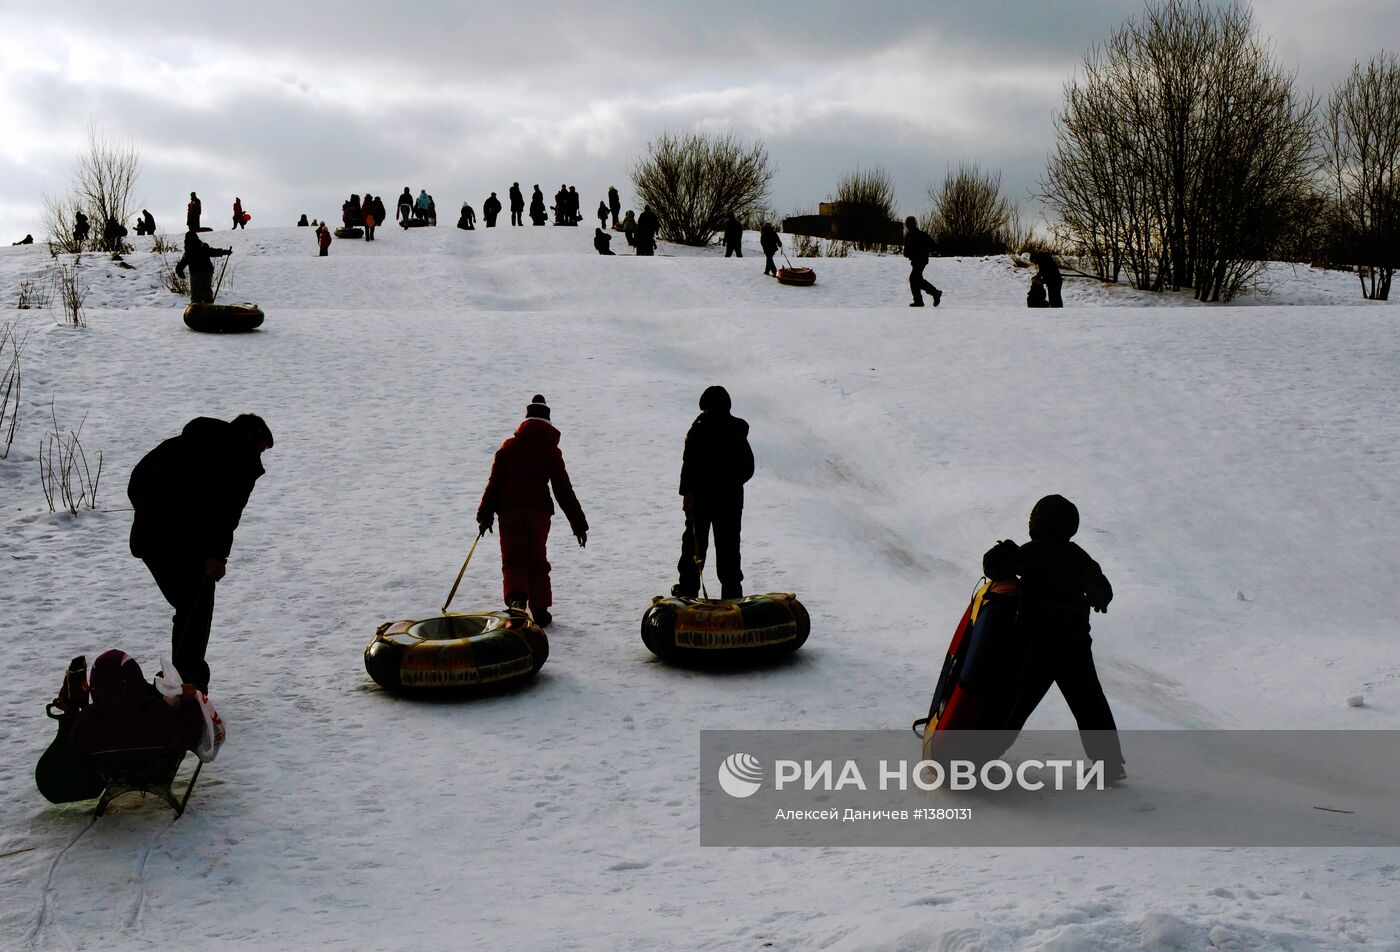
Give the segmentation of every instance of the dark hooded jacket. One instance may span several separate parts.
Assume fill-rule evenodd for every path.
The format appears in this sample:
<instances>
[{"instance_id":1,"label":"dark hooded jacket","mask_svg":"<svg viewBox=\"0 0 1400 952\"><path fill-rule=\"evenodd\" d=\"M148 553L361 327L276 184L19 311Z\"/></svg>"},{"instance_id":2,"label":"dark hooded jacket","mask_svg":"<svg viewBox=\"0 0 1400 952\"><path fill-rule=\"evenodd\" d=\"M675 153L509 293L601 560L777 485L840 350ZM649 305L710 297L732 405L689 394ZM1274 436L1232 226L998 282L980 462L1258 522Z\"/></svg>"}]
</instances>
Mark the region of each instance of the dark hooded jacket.
<instances>
[{"instance_id":1,"label":"dark hooded jacket","mask_svg":"<svg viewBox=\"0 0 1400 952\"><path fill-rule=\"evenodd\" d=\"M214 248L202 241L195 233L191 232L186 235L183 255L176 265L176 274L183 277L186 268L195 273L213 274L214 269L213 258L230 255L230 250Z\"/></svg>"},{"instance_id":2,"label":"dark hooded jacket","mask_svg":"<svg viewBox=\"0 0 1400 952\"><path fill-rule=\"evenodd\" d=\"M256 446L230 422L203 417L190 421L179 436L165 440L143 458L133 470L127 493L136 511L130 541L131 554L139 558L173 555L209 558L228 558L234 533L257 479L264 473Z\"/></svg>"},{"instance_id":3,"label":"dark hooded jacket","mask_svg":"<svg viewBox=\"0 0 1400 952\"><path fill-rule=\"evenodd\" d=\"M551 514L555 512L550 485L575 534L587 532L588 524L572 487L559 446L560 433L547 419L532 417L521 422L513 436L505 441L495 454L489 479L478 509L477 520L479 524L490 520L495 514L514 509L527 509L543 511Z\"/></svg>"},{"instance_id":4,"label":"dark hooded jacket","mask_svg":"<svg viewBox=\"0 0 1400 952\"><path fill-rule=\"evenodd\" d=\"M1001 541L984 555L984 572L993 580L1017 575L1021 582L1021 619L1042 634L1086 638L1090 632L1089 614L1091 608L1105 612L1113 596L1111 585L1097 562L1071 539L1078 527L1078 512L1071 501L1053 494L1040 500L1032 511L1029 527L1031 540L1022 546L1010 541Z\"/></svg>"},{"instance_id":5,"label":"dark hooded jacket","mask_svg":"<svg viewBox=\"0 0 1400 952\"><path fill-rule=\"evenodd\" d=\"M690 497L706 508L743 508L744 485L754 475L755 461L748 439L749 426L746 421L731 415L729 395L721 387L707 389L703 403L706 408L693 422L686 436L679 490L680 495Z\"/></svg>"},{"instance_id":6,"label":"dark hooded jacket","mask_svg":"<svg viewBox=\"0 0 1400 952\"><path fill-rule=\"evenodd\" d=\"M181 697L176 705L169 703L144 676L137 660L114 648L96 658L90 673L91 704L78 712L70 737L71 750L76 754L112 765L138 763L195 749L201 739L204 722L199 702Z\"/></svg>"},{"instance_id":7,"label":"dark hooded jacket","mask_svg":"<svg viewBox=\"0 0 1400 952\"><path fill-rule=\"evenodd\" d=\"M518 185L512 185L509 191L510 210L514 213L522 212L525 207L525 203L523 195Z\"/></svg>"}]
</instances>

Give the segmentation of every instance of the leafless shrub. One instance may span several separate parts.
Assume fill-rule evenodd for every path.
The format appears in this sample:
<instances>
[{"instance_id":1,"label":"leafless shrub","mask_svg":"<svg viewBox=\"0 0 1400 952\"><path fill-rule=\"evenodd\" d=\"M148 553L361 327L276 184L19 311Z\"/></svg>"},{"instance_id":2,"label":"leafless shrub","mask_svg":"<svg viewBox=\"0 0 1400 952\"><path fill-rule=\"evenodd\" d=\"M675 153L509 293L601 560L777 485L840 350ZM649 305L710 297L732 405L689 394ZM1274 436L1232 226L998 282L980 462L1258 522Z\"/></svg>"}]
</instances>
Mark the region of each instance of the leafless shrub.
<instances>
[{"instance_id":1,"label":"leafless shrub","mask_svg":"<svg viewBox=\"0 0 1400 952\"><path fill-rule=\"evenodd\" d=\"M1244 290L1296 224L1296 212L1310 187L1314 102L1302 99L1267 44L1257 35L1249 8L1208 6L1203 0L1160 0L1148 6L1141 20L1128 21L1085 60L1081 76L1066 87L1064 110L1057 119L1057 143L1040 186L1042 199L1082 255L1109 281L1125 270L1136 287L1148 290L1192 288L1197 300L1228 300Z\"/></svg>"},{"instance_id":2,"label":"leafless shrub","mask_svg":"<svg viewBox=\"0 0 1400 952\"><path fill-rule=\"evenodd\" d=\"M165 255L182 251L182 246L178 243L170 239L168 235L158 234L154 236L152 252L156 254Z\"/></svg>"},{"instance_id":3,"label":"leafless shrub","mask_svg":"<svg viewBox=\"0 0 1400 952\"><path fill-rule=\"evenodd\" d=\"M777 222L779 217L774 207L761 200L752 203L736 212L736 216L746 231L759 231L765 222Z\"/></svg>"},{"instance_id":4,"label":"leafless shrub","mask_svg":"<svg viewBox=\"0 0 1400 952\"><path fill-rule=\"evenodd\" d=\"M81 507L95 510L104 454L98 451L96 473L92 471L80 442L80 434L85 418L76 429L64 434L57 421L54 405L51 399L52 429L42 438L38 460L42 488L51 513L57 511L56 502L61 502L69 514L76 515Z\"/></svg>"},{"instance_id":5,"label":"leafless shrub","mask_svg":"<svg viewBox=\"0 0 1400 952\"><path fill-rule=\"evenodd\" d=\"M964 163L948 171L941 186L929 188L928 195L934 208L925 221L925 229L933 239L941 256L976 256L1002 253L1017 246L1023 238L1018 211L1011 201L1001 194L1001 172L984 172L976 163Z\"/></svg>"},{"instance_id":6,"label":"leafless shrub","mask_svg":"<svg viewBox=\"0 0 1400 952\"><path fill-rule=\"evenodd\" d=\"M825 246L825 256L829 258L844 258L848 257L853 243L845 241L841 241L829 240Z\"/></svg>"},{"instance_id":7,"label":"leafless shrub","mask_svg":"<svg viewBox=\"0 0 1400 952\"><path fill-rule=\"evenodd\" d=\"M27 335L19 337L13 322L8 322L0 327L0 363L6 368L0 375L0 442L4 442L0 454L0 458L6 458L15 439L22 396L21 354ZM10 357L6 361L7 349Z\"/></svg>"},{"instance_id":8,"label":"leafless shrub","mask_svg":"<svg viewBox=\"0 0 1400 952\"><path fill-rule=\"evenodd\" d=\"M1400 255L1400 62L1394 53L1379 53L1364 65L1356 63L1348 79L1333 92L1324 109L1322 163L1332 193L1334 220L1331 260L1355 267L1366 299L1386 300Z\"/></svg>"},{"instance_id":9,"label":"leafless shrub","mask_svg":"<svg viewBox=\"0 0 1400 952\"><path fill-rule=\"evenodd\" d=\"M164 252L161 256L161 260L157 274L158 280L162 286L175 295L187 296L190 291L189 279L177 272L170 252Z\"/></svg>"},{"instance_id":10,"label":"leafless shrub","mask_svg":"<svg viewBox=\"0 0 1400 952\"><path fill-rule=\"evenodd\" d=\"M838 185L835 197L837 233L854 242L859 250L886 250L888 245L883 236L889 234L894 220L894 188L888 171L880 167L859 169L846 173Z\"/></svg>"},{"instance_id":11,"label":"leafless shrub","mask_svg":"<svg viewBox=\"0 0 1400 952\"><path fill-rule=\"evenodd\" d=\"M47 307L50 301L50 291L52 283L52 276L45 275L38 279L24 278L20 280L18 288L18 301L17 308L22 310L31 309L43 309Z\"/></svg>"},{"instance_id":12,"label":"leafless shrub","mask_svg":"<svg viewBox=\"0 0 1400 952\"><path fill-rule=\"evenodd\" d=\"M73 265L59 264L54 271L58 294L64 313L64 323L76 327L86 327L84 304L88 290L79 277L76 260Z\"/></svg>"},{"instance_id":13,"label":"leafless shrub","mask_svg":"<svg viewBox=\"0 0 1400 952\"><path fill-rule=\"evenodd\" d=\"M814 258L822 256L822 245L820 239L805 235L793 235L792 257L805 258Z\"/></svg>"},{"instance_id":14,"label":"leafless shrub","mask_svg":"<svg viewBox=\"0 0 1400 952\"><path fill-rule=\"evenodd\" d=\"M665 133L648 145L646 155L630 170L636 196L656 214L663 239L694 246L707 246L721 230L729 214L748 210L762 202L773 174L766 148L759 142L745 143L730 133L713 135L696 132L681 134Z\"/></svg>"},{"instance_id":15,"label":"leafless shrub","mask_svg":"<svg viewBox=\"0 0 1400 952\"><path fill-rule=\"evenodd\" d=\"M41 225L48 236L46 242L52 256L56 258L60 254L75 254L83 251L83 243L74 234L75 217L81 207L74 197L60 198L47 194L42 197L41 210Z\"/></svg>"}]
</instances>

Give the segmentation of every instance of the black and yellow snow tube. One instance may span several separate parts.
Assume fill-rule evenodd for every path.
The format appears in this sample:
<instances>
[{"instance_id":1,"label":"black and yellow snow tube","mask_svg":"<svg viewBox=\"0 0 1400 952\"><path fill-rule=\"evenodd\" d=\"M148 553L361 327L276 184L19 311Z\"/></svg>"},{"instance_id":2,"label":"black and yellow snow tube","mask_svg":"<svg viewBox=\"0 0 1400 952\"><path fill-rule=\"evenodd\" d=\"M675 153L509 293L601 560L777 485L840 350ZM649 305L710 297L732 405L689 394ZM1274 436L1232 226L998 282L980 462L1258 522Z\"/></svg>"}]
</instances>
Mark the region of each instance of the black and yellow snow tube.
<instances>
[{"instance_id":1,"label":"black and yellow snow tube","mask_svg":"<svg viewBox=\"0 0 1400 952\"><path fill-rule=\"evenodd\" d=\"M183 317L185 323L191 330L213 333L234 333L251 331L261 326L264 320L264 313L258 305L250 303L228 304L206 304L192 303L185 309Z\"/></svg>"},{"instance_id":2,"label":"black and yellow snow tube","mask_svg":"<svg viewBox=\"0 0 1400 952\"><path fill-rule=\"evenodd\" d=\"M535 676L548 657L548 641L544 633L524 611L450 613L422 619L382 623L364 654L365 669L379 686L395 691L468 693L490 690Z\"/></svg>"},{"instance_id":3,"label":"black and yellow snow tube","mask_svg":"<svg viewBox=\"0 0 1400 952\"><path fill-rule=\"evenodd\" d=\"M362 227L354 226L342 226L333 230L334 237L342 239L362 239L365 233Z\"/></svg>"},{"instance_id":4,"label":"black and yellow snow tube","mask_svg":"<svg viewBox=\"0 0 1400 952\"><path fill-rule=\"evenodd\" d=\"M803 645L810 634L810 618L804 606L791 593L770 593L734 599L710 599L656 596L642 619L641 633L644 643L656 655L667 661L700 666L731 666L766 662L791 653Z\"/></svg>"}]
</instances>

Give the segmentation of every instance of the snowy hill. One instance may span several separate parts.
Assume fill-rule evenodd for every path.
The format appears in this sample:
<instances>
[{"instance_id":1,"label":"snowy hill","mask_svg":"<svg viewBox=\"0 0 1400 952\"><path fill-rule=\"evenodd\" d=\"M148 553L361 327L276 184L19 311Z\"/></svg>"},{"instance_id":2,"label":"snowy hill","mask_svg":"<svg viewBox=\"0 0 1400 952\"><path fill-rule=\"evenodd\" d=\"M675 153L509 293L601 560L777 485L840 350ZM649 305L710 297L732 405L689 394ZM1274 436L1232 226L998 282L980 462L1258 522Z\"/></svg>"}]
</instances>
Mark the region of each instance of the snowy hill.
<instances>
[{"instance_id":1,"label":"snowy hill","mask_svg":"<svg viewBox=\"0 0 1400 952\"><path fill-rule=\"evenodd\" d=\"M696 767L699 729L902 728L925 711L943 649L993 540L1025 537L1026 514L1039 495L1060 491L1081 507L1081 541L1114 581L1115 602L1093 625L1099 670L1122 727L1400 728L1397 447L1400 351L1391 307L1361 304L1353 277L1275 265L1250 307L1205 307L1071 279L1063 312L1025 310L1026 275L1003 258L931 263L944 306L909 310L904 261L870 255L816 260L817 286L789 289L764 278L756 246L741 260L662 245L674 258L596 257L589 228L381 230L377 242L339 241L319 260L310 229L260 229L207 236L235 248L222 300L257 300L269 315L261 333L223 338L188 333L143 238L125 268L85 255L89 328L56 326L55 311L10 312L28 331L20 437L0 469L0 599L12 636L0 731L0 946L43 948L386 948L489 945L525 949L1400 949L1396 850L719 850L697 846ZM132 799L92 826L90 804L52 808L35 793L29 774L52 733L43 711L70 656L123 646L151 671L168 642L170 610L128 547L127 478L141 455L196 415L228 416L260 412L276 434L220 587L208 661L231 739L180 819ZM436 611L468 546L492 454L536 391L547 396L591 531L584 550L556 523L551 545L556 603L549 664L529 690L470 703L414 703L387 697L365 675L360 654L379 622ZM655 664L636 634L649 597L670 587L683 524L676 487L682 441L700 391L722 382L751 426L759 472L748 488L743 551L749 591L798 591L813 615L813 637L791 664L750 674L704 675ZM48 514L35 459L52 398L59 421L105 458L97 513ZM495 537L480 547L453 607L495 607L501 594ZM46 251L0 247L0 301L49 265ZM1032 725L1073 725L1055 691Z\"/></svg>"}]
</instances>

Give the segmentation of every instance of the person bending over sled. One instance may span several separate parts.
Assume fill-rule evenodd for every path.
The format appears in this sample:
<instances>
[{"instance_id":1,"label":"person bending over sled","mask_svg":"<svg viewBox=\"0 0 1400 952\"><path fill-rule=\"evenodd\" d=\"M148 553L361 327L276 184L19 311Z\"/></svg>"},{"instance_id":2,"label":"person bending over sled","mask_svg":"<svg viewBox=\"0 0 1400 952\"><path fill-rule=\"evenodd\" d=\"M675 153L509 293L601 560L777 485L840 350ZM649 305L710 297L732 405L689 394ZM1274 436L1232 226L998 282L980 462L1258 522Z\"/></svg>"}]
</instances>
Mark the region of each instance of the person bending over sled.
<instances>
[{"instance_id":1,"label":"person bending over sled","mask_svg":"<svg viewBox=\"0 0 1400 952\"><path fill-rule=\"evenodd\" d=\"M686 437L679 490L686 519L678 568L680 582L672 588L672 596L693 598L700 594L702 572L710 535L713 528L717 574L721 582L721 598L739 598L743 596L740 545L744 485L753 476L755 464L748 438L748 422L731 415L731 397L722 386L709 386L699 398L700 415L694 420Z\"/></svg>"},{"instance_id":2,"label":"person bending over sled","mask_svg":"<svg viewBox=\"0 0 1400 952\"><path fill-rule=\"evenodd\" d=\"M95 661L89 675L90 702L77 713L69 740L72 753L108 767L122 767L179 755L196 749L203 735L204 719L194 683L183 683L180 697L167 699L146 679L138 662L123 651L113 649L103 653Z\"/></svg>"},{"instance_id":3,"label":"person bending over sled","mask_svg":"<svg viewBox=\"0 0 1400 952\"><path fill-rule=\"evenodd\" d=\"M179 436L165 440L143 457L132 472L127 492L135 511L130 541L131 554L145 562L161 591L174 610L172 637L172 664L192 683L208 694L209 670L205 658L212 620L215 584L224 577L234 534L257 479L265 473L260 461L262 453L273 446L273 437L265 422L257 415L243 414L230 421L201 417L190 421Z\"/></svg>"},{"instance_id":4,"label":"person bending over sled","mask_svg":"<svg viewBox=\"0 0 1400 952\"><path fill-rule=\"evenodd\" d=\"M481 534L491 531L494 517L499 516L504 599L509 608L524 610L528 602L529 613L540 627L551 623L552 595L546 544L554 508L549 487L562 507L580 547L586 546L588 525L570 481L559 446L560 434L550 421L550 410L543 396L536 393L526 410L526 418L496 452L476 518Z\"/></svg>"},{"instance_id":5,"label":"person bending over sled","mask_svg":"<svg viewBox=\"0 0 1400 952\"><path fill-rule=\"evenodd\" d=\"M984 557L984 566L1019 575L1021 595L1018 624L1025 626L1031 654L1018 699L1007 726L1012 735L1021 730L1052 684L1057 684L1077 723L1087 756L1104 762L1106 780L1113 784L1127 777L1114 719L1098 677L1091 652L1090 611L1105 612L1113 596L1111 585L1096 561L1071 540L1079 526L1079 512L1072 502L1059 495L1049 495L1036 502L1029 519L1030 541L1023 545L1001 540Z\"/></svg>"}]
</instances>

